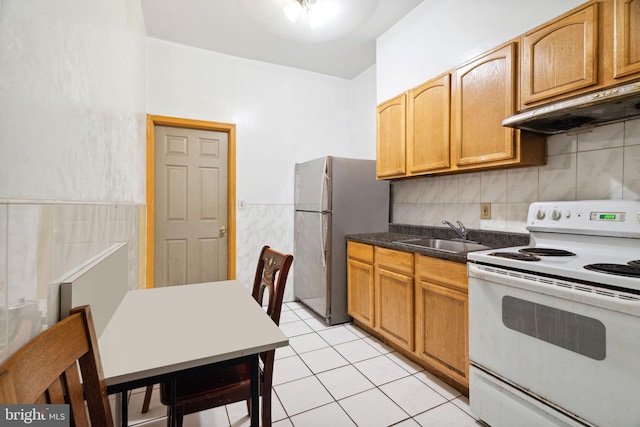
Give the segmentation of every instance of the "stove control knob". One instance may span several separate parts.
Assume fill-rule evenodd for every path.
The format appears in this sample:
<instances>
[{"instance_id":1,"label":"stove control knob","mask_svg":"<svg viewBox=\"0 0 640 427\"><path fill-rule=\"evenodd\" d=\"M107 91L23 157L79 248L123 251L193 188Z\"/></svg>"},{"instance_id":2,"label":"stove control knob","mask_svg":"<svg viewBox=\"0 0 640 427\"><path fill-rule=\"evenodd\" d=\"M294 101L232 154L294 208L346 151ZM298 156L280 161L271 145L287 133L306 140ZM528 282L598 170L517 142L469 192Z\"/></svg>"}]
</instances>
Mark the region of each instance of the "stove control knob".
<instances>
[{"instance_id":1,"label":"stove control knob","mask_svg":"<svg viewBox=\"0 0 640 427\"><path fill-rule=\"evenodd\" d=\"M542 209L538 209L538 210L535 215L538 220L542 220L544 219L546 215L544 211Z\"/></svg>"},{"instance_id":2,"label":"stove control knob","mask_svg":"<svg viewBox=\"0 0 640 427\"><path fill-rule=\"evenodd\" d=\"M558 210L554 209L551 214L551 218L555 221L560 220L562 216L561 212Z\"/></svg>"}]
</instances>

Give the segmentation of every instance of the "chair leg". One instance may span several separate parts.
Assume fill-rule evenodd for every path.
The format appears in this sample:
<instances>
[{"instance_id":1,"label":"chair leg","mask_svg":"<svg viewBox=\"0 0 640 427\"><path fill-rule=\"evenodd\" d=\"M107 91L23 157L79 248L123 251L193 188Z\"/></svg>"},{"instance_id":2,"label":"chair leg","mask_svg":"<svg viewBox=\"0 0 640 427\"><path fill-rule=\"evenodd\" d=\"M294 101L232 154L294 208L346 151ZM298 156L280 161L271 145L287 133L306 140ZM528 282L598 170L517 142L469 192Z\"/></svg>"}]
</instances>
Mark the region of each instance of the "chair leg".
<instances>
[{"instance_id":1,"label":"chair leg","mask_svg":"<svg viewBox=\"0 0 640 427\"><path fill-rule=\"evenodd\" d=\"M146 389L141 413L147 413L149 409L151 399L153 390L153 385L148 385Z\"/></svg>"},{"instance_id":2,"label":"chair leg","mask_svg":"<svg viewBox=\"0 0 640 427\"><path fill-rule=\"evenodd\" d=\"M271 416L271 392L267 391L262 397L262 427L271 427L272 423Z\"/></svg>"},{"instance_id":3,"label":"chair leg","mask_svg":"<svg viewBox=\"0 0 640 427\"><path fill-rule=\"evenodd\" d=\"M250 418L251 414L251 400L249 399L250 400L246 400L247 411Z\"/></svg>"}]
</instances>

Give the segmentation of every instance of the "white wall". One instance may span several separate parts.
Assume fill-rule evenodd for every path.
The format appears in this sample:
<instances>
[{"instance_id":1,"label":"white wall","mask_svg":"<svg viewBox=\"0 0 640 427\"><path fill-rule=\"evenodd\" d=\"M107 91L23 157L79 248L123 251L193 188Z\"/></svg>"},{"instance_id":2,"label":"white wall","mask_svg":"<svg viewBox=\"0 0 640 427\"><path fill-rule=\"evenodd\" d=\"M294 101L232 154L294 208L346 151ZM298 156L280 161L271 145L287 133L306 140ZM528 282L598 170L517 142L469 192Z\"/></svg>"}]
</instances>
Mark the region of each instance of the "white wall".
<instances>
[{"instance_id":1,"label":"white wall","mask_svg":"<svg viewBox=\"0 0 640 427\"><path fill-rule=\"evenodd\" d=\"M583 3L584 0L440 0L425 0L408 15L377 39L376 53L377 59L377 104L446 71L461 65L468 60L501 44Z\"/></svg>"},{"instance_id":2,"label":"white wall","mask_svg":"<svg viewBox=\"0 0 640 427\"><path fill-rule=\"evenodd\" d=\"M144 173L144 24L139 2L120 0L106 2L97 0L28 0L3 0L0 15L0 158L0 199L145 203Z\"/></svg>"},{"instance_id":3,"label":"white wall","mask_svg":"<svg viewBox=\"0 0 640 427\"><path fill-rule=\"evenodd\" d=\"M247 283L251 282L257 255L262 245L268 244L282 251L293 251L293 209L294 167L296 163L328 155L375 159L375 69L371 68L352 81L282 66L212 52L147 37L147 113L151 114L236 124L237 201L243 205L237 209L237 278ZM293 287L289 285L285 298L291 299Z\"/></svg>"},{"instance_id":4,"label":"white wall","mask_svg":"<svg viewBox=\"0 0 640 427\"><path fill-rule=\"evenodd\" d=\"M0 0L0 260L0 310L23 300L37 300L43 315L47 308L48 285L62 274L116 242L128 241L129 245L128 286L138 288L141 219L145 209L145 136L144 93L145 29L139 1L121 0ZM25 336L2 333L0 340L0 362L29 338L28 332ZM2 331L22 330L19 325L9 324L5 315L0 321Z\"/></svg>"},{"instance_id":5,"label":"white wall","mask_svg":"<svg viewBox=\"0 0 640 427\"><path fill-rule=\"evenodd\" d=\"M355 78L350 82L351 100L351 120L350 118L352 152L351 157L357 158L372 159L376 159L376 67L374 65Z\"/></svg>"},{"instance_id":6,"label":"white wall","mask_svg":"<svg viewBox=\"0 0 640 427\"><path fill-rule=\"evenodd\" d=\"M293 180L294 164L326 155L346 156L372 154L353 146L351 116L350 81L297 69L225 55L155 39L147 38L147 113L237 124L237 198L247 203L272 204L293 203ZM372 102L370 107L373 113L375 106Z\"/></svg>"}]
</instances>

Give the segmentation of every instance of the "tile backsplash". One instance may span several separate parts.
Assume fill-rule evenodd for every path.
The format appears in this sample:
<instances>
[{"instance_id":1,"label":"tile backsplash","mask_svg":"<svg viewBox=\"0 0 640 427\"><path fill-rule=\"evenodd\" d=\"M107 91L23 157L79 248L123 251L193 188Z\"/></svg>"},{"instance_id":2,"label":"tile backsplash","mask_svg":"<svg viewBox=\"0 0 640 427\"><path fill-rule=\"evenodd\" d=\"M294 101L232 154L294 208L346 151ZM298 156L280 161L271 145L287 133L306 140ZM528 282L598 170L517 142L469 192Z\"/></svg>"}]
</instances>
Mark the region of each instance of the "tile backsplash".
<instances>
[{"instance_id":1,"label":"tile backsplash","mask_svg":"<svg viewBox=\"0 0 640 427\"><path fill-rule=\"evenodd\" d=\"M248 287L252 286L259 254L262 247L267 244L274 249L286 253L293 253L294 209L293 205L287 204L280 205L264 204L247 204L238 207L236 216L237 226L236 245L237 249L236 258L236 278ZM289 273L287 285L284 297L285 301L293 301L293 267Z\"/></svg>"},{"instance_id":2,"label":"tile backsplash","mask_svg":"<svg viewBox=\"0 0 640 427\"><path fill-rule=\"evenodd\" d=\"M78 266L116 243L128 242L128 289L142 288L140 265L141 235L146 209L145 205L108 204L21 203L0 203L0 362L30 338L29 334L21 335L25 328L24 319L15 319L10 309L21 305L28 305L39 311L41 316L31 335L38 329L46 326L49 286Z\"/></svg>"},{"instance_id":3,"label":"tile backsplash","mask_svg":"<svg viewBox=\"0 0 640 427\"><path fill-rule=\"evenodd\" d=\"M526 217L529 204L536 201L607 199L640 199L640 119L595 127L591 132L572 135L563 134L548 136L547 141L547 164L542 166L413 179L392 182L392 223L434 226L441 226L442 220L461 220L468 228L526 233ZM480 203L491 202L491 220L480 219Z\"/></svg>"}]
</instances>

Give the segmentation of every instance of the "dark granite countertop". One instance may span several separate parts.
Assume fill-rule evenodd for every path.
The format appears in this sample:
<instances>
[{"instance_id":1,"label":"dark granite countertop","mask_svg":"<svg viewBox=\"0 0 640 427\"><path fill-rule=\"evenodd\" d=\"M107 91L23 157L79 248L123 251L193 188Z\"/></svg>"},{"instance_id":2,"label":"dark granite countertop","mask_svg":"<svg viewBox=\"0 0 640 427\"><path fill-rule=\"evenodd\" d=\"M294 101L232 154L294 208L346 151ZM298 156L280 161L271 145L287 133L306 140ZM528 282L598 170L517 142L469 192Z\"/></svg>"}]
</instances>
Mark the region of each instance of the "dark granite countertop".
<instances>
[{"instance_id":1,"label":"dark granite countertop","mask_svg":"<svg viewBox=\"0 0 640 427\"><path fill-rule=\"evenodd\" d=\"M389 231L385 232L354 234L347 235L346 240L373 245L381 247L420 254L462 263L466 263L467 257L465 253L451 253L425 247L417 247L395 242L416 238L428 238L451 239L458 237L449 227L436 227L399 224L389 224ZM469 239L492 248L499 248L528 245L529 241L529 234L479 230L469 230L468 235Z\"/></svg>"}]
</instances>

